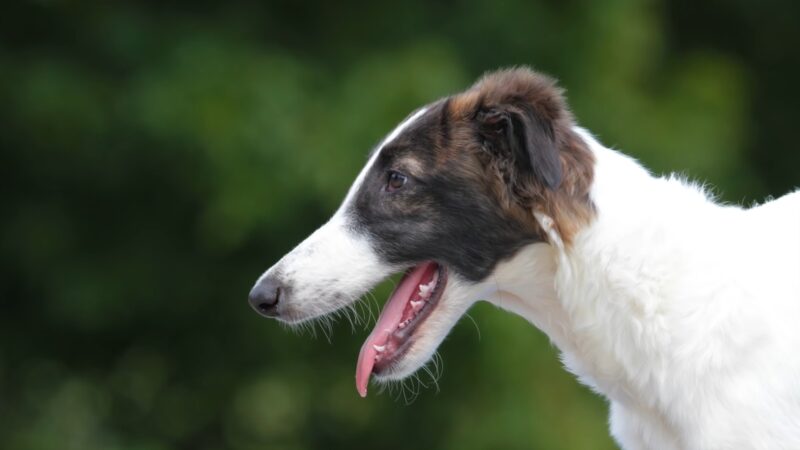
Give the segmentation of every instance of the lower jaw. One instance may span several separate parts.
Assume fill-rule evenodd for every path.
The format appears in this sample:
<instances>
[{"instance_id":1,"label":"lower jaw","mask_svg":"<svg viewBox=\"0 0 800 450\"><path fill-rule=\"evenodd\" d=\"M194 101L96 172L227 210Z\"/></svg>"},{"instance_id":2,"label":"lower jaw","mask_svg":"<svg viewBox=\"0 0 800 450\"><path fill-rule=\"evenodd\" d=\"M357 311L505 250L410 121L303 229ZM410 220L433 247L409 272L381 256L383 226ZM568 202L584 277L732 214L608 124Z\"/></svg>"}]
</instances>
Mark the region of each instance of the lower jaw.
<instances>
[{"instance_id":1,"label":"lower jaw","mask_svg":"<svg viewBox=\"0 0 800 450\"><path fill-rule=\"evenodd\" d=\"M392 374L402 371L401 368L402 363L414 342L413 336L411 336L391 355L387 355L388 357L380 360L375 363L372 373L379 379L389 379L398 378Z\"/></svg>"}]
</instances>

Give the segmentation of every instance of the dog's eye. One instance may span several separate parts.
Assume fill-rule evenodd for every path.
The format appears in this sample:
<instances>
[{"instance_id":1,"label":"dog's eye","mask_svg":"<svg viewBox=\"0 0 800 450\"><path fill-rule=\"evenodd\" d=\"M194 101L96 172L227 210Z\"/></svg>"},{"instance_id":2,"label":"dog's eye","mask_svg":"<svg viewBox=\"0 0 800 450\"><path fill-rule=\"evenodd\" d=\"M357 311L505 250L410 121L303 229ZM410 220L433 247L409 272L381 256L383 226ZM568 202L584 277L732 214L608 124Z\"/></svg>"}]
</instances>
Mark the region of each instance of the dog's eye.
<instances>
[{"instance_id":1,"label":"dog's eye","mask_svg":"<svg viewBox=\"0 0 800 450\"><path fill-rule=\"evenodd\" d=\"M392 192L396 191L400 189L405 185L407 181L407 177L403 174L395 171L389 171L388 174L386 189L387 192Z\"/></svg>"}]
</instances>

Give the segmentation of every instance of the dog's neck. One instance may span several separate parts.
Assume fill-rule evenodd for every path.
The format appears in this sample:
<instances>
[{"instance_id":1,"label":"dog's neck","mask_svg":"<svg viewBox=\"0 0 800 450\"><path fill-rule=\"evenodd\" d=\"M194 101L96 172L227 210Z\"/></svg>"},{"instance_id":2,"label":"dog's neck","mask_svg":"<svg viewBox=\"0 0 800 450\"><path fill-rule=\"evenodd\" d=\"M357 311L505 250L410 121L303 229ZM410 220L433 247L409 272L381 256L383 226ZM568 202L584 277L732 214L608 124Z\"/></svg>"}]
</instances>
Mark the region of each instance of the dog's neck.
<instances>
[{"instance_id":1,"label":"dog's neck","mask_svg":"<svg viewBox=\"0 0 800 450\"><path fill-rule=\"evenodd\" d=\"M634 403L653 387L651 375L670 373L662 367L671 360L669 334L659 328L663 304L659 295L668 283L660 269L666 265L674 269L676 260L681 261L691 243L684 242L687 235L700 239L716 239L710 232L714 227L696 223L706 219L709 208L717 209L702 190L679 179L654 177L636 161L616 151L605 148L584 131L578 130L596 157L596 170L591 196L597 210L597 217L566 247L550 226L550 244L535 244L524 249L510 261L499 267L495 281L499 288L490 301L501 307L524 317L547 334L562 352L565 365L585 383L615 401ZM549 217L537 216L547 232Z\"/></svg>"}]
</instances>

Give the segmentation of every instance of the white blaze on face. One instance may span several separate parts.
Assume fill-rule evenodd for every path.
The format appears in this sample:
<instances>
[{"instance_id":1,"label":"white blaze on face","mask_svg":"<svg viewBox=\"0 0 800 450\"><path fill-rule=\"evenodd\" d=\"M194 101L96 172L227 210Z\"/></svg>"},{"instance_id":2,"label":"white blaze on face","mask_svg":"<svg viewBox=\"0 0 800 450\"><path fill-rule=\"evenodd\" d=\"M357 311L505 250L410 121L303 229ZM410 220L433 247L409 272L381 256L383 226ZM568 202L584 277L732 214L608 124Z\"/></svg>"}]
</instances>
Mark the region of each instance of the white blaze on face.
<instances>
[{"instance_id":1,"label":"white blaze on face","mask_svg":"<svg viewBox=\"0 0 800 450\"><path fill-rule=\"evenodd\" d=\"M281 319L291 322L296 322L328 314L355 301L366 292L398 269L383 262L373 247L368 236L354 229L349 212L356 195L368 173L384 146L393 140L414 121L426 112L428 108L422 108L403 122L382 141L354 182L341 206L329 221L313 233L260 277L277 275L286 286L288 291L282 306Z\"/></svg>"}]
</instances>

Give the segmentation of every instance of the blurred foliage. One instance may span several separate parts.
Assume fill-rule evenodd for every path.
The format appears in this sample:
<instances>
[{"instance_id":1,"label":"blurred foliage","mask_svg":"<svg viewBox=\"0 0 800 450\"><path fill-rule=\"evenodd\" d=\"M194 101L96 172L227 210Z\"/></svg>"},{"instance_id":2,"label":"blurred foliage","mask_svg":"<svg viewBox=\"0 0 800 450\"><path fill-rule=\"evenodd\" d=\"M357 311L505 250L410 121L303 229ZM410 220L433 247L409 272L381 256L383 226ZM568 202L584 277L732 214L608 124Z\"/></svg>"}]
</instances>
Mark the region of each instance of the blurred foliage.
<instances>
[{"instance_id":1,"label":"blurred foliage","mask_svg":"<svg viewBox=\"0 0 800 450\"><path fill-rule=\"evenodd\" d=\"M352 384L355 358L366 331L338 323L331 342L294 334L251 313L244 298L258 274L330 216L373 145L413 108L464 88L485 70L524 63L560 77L580 122L606 142L639 158L656 171L679 170L715 185L723 200L749 202L796 187L800 157L794 144L800 73L800 2L653 0L480 2L472 0L383 4L376 2L89 2L41 0L4 5L0 23L0 201L3 207L0 253L0 448L25 450L72 449L439 449L610 449L605 404L562 370L548 339L522 320L480 304L471 313L481 332L466 319L441 348L445 368L437 389L425 389L408 406L399 391L359 399Z\"/></svg>"}]
</instances>

